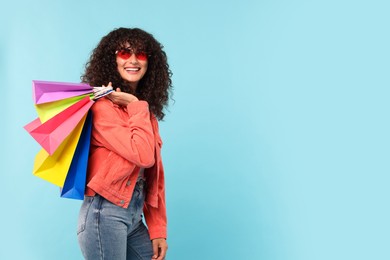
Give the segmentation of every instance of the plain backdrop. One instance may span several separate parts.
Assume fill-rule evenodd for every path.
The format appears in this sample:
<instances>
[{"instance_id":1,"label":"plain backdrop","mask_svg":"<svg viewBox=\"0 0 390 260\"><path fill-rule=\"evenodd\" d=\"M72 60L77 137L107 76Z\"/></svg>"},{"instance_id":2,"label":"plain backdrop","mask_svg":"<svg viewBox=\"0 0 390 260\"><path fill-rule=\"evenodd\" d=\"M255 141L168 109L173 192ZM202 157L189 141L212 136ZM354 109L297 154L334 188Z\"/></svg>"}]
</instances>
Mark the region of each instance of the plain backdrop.
<instances>
[{"instance_id":1,"label":"plain backdrop","mask_svg":"<svg viewBox=\"0 0 390 260\"><path fill-rule=\"evenodd\" d=\"M77 242L76 229L80 201L59 198L59 188L32 175L33 160L40 147L22 127L36 117L32 101L31 80L78 82L90 53L104 35L117 27L139 27L153 34L165 47L173 73L174 93L166 118L160 125L166 174L169 244L168 260L262 259L267 260L331 260L390 259L389 161L390 151L389 95L390 47L389 22L390 3L386 0L298 0L185 1L173 0L149 1L91 1L17 0L1 2L0 31L1 131L1 169L0 259L62 260L82 258Z\"/></svg>"}]
</instances>

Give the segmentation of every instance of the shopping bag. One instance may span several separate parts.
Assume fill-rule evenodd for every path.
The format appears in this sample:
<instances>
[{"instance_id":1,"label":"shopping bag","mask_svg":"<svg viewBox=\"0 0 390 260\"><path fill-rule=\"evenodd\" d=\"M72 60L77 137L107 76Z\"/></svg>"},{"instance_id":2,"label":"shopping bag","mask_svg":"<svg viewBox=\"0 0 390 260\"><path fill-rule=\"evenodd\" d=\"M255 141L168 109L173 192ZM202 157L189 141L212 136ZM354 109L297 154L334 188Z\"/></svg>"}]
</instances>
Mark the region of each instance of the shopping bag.
<instances>
[{"instance_id":1,"label":"shopping bag","mask_svg":"<svg viewBox=\"0 0 390 260\"><path fill-rule=\"evenodd\" d=\"M61 197L66 198L76 199L83 200L84 196L86 181L86 176L90 143L91 134L92 126L92 116L91 112L89 112L85 121L81 135L77 145L76 150L74 155L68 172L65 181L63 188L61 190Z\"/></svg>"},{"instance_id":2,"label":"shopping bag","mask_svg":"<svg viewBox=\"0 0 390 260\"><path fill-rule=\"evenodd\" d=\"M39 124L40 121L37 119L25 126L25 128L36 141L51 155L55 152L58 147L72 131L78 123L84 116L88 111L94 102L88 97L86 97L74 104L69 107L42 124Z\"/></svg>"},{"instance_id":3,"label":"shopping bag","mask_svg":"<svg viewBox=\"0 0 390 260\"><path fill-rule=\"evenodd\" d=\"M78 123L76 127L72 132L61 144L52 155L48 154L45 149L41 149L36 156L34 163L33 173L34 175L54 184L60 187L63 187L66 176L71 164L72 159L76 149L77 144L81 134L85 120L87 115L85 115L83 119Z\"/></svg>"},{"instance_id":4,"label":"shopping bag","mask_svg":"<svg viewBox=\"0 0 390 260\"><path fill-rule=\"evenodd\" d=\"M35 104L40 104L64 99L76 96L87 94L93 92L93 87L87 84L83 83L54 82L50 81L45 81L33 80L33 99Z\"/></svg>"},{"instance_id":5,"label":"shopping bag","mask_svg":"<svg viewBox=\"0 0 390 260\"><path fill-rule=\"evenodd\" d=\"M53 82L33 80L33 100L41 122L44 122L76 102L88 95L92 100L96 100L113 92L113 88L111 86L99 87L93 86L83 83L54 82Z\"/></svg>"},{"instance_id":6,"label":"shopping bag","mask_svg":"<svg viewBox=\"0 0 390 260\"><path fill-rule=\"evenodd\" d=\"M91 134L91 118L86 123L87 113L94 101L113 92L112 86L92 87L86 84L80 83L51 82L47 81L33 81L33 98L35 108L38 114L38 118L28 124L24 127L43 148L38 153L35 158L33 170L33 174L62 188L61 193L62 197L82 199L83 192L82 188L85 187L85 180Z\"/></svg>"},{"instance_id":7,"label":"shopping bag","mask_svg":"<svg viewBox=\"0 0 390 260\"><path fill-rule=\"evenodd\" d=\"M48 120L74 104L87 97L91 98L92 99L93 94L87 94L79 96L73 97L72 97L65 99L52 102L35 105L35 108L37 112L38 116L42 123L46 122Z\"/></svg>"}]
</instances>

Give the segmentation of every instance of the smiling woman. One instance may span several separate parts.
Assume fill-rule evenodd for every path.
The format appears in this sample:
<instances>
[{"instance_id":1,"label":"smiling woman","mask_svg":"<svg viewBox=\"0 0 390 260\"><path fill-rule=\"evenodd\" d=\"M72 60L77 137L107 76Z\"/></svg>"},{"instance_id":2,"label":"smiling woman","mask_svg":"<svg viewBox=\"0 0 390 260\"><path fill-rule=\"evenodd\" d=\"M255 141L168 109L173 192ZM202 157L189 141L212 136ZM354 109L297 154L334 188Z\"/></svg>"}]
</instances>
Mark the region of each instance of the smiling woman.
<instances>
[{"instance_id":1,"label":"smiling woman","mask_svg":"<svg viewBox=\"0 0 390 260\"><path fill-rule=\"evenodd\" d=\"M147 100L151 111L160 121L164 116L163 108L168 104L169 94L172 86L171 77L171 72L167 61L167 57L162 45L150 34L138 28L129 29L125 28L120 28L111 32L103 38L99 44L94 50L86 66L85 74L81 78L83 82L96 86L107 85L110 81L115 89L119 88L123 92L133 94L142 100ZM133 71L137 68L141 69L139 72ZM137 77L132 77L135 75L130 72L134 72Z\"/></svg>"},{"instance_id":2,"label":"smiling woman","mask_svg":"<svg viewBox=\"0 0 390 260\"><path fill-rule=\"evenodd\" d=\"M160 43L156 41L152 35L140 29L118 28L104 37L93 52L81 80L91 85L108 85L117 90L97 101L92 107L93 117L93 125L85 197L79 215L78 238L82 253L86 259L164 259L167 249L167 220L166 215L164 173L161 157L161 147L162 143L159 133L157 120L164 117L163 109L167 104L171 82L171 75L165 54ZM144 215L148 230L141 219Z\"/></svg>"}]
</instances>

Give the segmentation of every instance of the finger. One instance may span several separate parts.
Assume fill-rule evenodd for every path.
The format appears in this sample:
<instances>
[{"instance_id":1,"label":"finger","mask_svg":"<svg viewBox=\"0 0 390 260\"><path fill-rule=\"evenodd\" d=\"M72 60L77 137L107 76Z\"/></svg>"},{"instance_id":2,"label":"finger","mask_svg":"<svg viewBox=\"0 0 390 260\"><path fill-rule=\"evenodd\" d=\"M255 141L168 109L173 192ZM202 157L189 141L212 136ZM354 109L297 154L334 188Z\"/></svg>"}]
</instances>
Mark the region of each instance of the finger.
<instances>
[{"instance_id":1,"label":"finger","mask_svg":"<svg viewBox=\"0 0 390 260\"><path fill-rule=\"evenodd\" d=\"M167 250L167 248L168 247L164 246L160 248L159 258L156 259L158 260L163 260L165 258Z\"/></svg>"},{"instance_id":2,"label":"finger","mask_svg":"<svg viewBox=\"0 0 390 260\"><path fill-rule=\"evenodd\" d=\"M110 83L106 86L112 86L112 82L108 82Z\"/></svg>"},{"instance_id":3,"label":"finger","mask_svg":"<svg viewBox=\"0 0 390 260\"><path fill-rule=\"evenodd\" d=\"M116 88L116 90L117 92L121 92L121 89L120 88Z\"/></svg>"},{"instance_id":4,"label":"finger","mask_svg":"<svg viewBox=\"0 0 390 260\"><path fill-rule=\"evenodd\" d=\"M157 259L158 255L159 248L158 243L152 243L153 249L153 254L152 259Z\"/></svg>"}]
</instances>

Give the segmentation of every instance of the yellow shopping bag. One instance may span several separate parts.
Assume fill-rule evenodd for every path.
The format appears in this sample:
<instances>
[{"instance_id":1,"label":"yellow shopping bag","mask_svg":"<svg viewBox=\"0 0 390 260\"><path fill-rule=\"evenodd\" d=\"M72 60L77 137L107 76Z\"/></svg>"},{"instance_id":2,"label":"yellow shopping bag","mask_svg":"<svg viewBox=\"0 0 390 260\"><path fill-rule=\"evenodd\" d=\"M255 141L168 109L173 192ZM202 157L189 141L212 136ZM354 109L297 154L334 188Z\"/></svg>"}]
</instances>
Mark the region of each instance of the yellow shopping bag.
<instances>
[{"instance_id":1,"label":"yellow shopping bag","mask_svg":"<svg viewBox=\"0 0 390 260\"><path fill-rule=\"evenodd\" d=\"M35 159L33 171L34 175L39 177L60 187L63 187L68 171L80 137L85 120L87 115L85 115L68 137L64 140L54 153L51 155L43 149L39 151Z\"/></svg>"}]
</instances>

